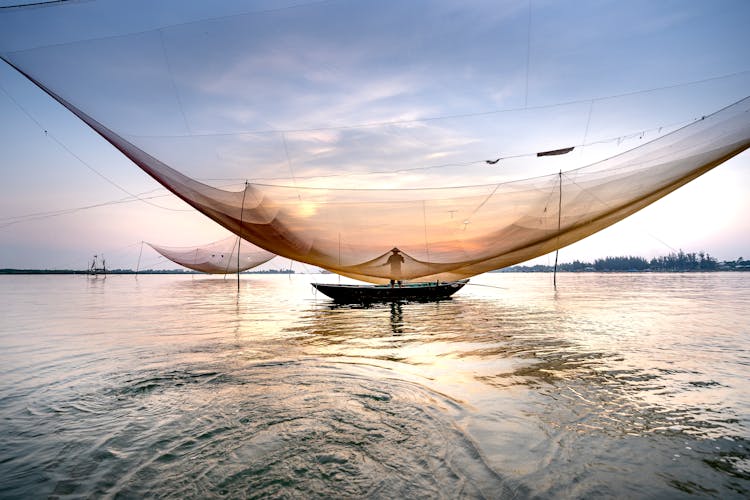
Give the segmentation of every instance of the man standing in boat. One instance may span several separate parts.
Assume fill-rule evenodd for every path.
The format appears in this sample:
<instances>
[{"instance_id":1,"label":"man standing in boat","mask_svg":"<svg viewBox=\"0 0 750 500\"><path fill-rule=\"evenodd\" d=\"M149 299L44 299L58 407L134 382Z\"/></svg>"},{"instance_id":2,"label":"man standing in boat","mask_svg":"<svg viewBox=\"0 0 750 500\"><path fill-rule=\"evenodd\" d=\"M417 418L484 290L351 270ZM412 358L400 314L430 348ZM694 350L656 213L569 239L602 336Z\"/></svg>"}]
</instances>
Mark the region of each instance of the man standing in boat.
<instances>
[{"instance_id":1,"label":"man standing in boat","mask_svg":"<svg viewBox=\"0 0 750 500\"><path fill-rule=\"evenodd\" d=\"M391 274L390 284L392 288L397 281L399 288L401 285L401 264L405 261L404 257L400 254L400 250L395 246L391 251L392 253L389 257L385 265L390 264Z\"/></svg>"}]
</instances>

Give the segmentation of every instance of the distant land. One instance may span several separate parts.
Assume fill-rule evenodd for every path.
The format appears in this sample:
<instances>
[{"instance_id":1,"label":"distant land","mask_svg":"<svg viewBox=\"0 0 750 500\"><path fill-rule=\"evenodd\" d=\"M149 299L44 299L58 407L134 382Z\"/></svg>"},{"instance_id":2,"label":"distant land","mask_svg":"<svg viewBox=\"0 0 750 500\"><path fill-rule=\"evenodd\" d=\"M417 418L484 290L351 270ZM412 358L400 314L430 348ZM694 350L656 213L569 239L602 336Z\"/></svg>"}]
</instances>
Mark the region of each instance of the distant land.
<instances>
[{"instance_id":1,"label":"distant land","mask_svg":"<svg viewBox=\"0 0 750 500\"><path fill-rule=\"evenodd\" d=\"M707 252L687 253L680 250L676 253L672 253L666 256L652 258L649 262L646 258L630 256L620 257L607 257L590 262L582 262L577 260L571 263L558 264L557 272L703 272L726 271L750 271L750 260L745 260L741 257L734 261L720 261L710 256ZM498 270L493 272L553 272L554 266L549 265L540 265L528 266L518 265Z\"/></svg>"},{"instance_id":2,"label":"distant land","mask_svg":"<svg viewBox=\"0 0 750 500\"><path fill-rule=\"evenodd\" d=\"M188 269L146 270L141 270L137 271L130 269L107 269L106 272L99 272L95 274L177 274L206 274L200 272ZM0 269L0 274L94 274L86 270L67 270L45 269L6 269ZM250 270L241 272L240 274L295 274L295 271L290 269L280 269L278 270ZM233 275L236 273L227 273Z\"/></svg>"},{"instance_id":3,"label":"distant land","mask_svg":"<svg viewBox=\"0 0 750 500\"><path fill-rule=\"evenodd\" d=\"M681 251L664 256L648 259L632 256L608 257L597 259L592 263L575 260L571 263L558 264L557 272L704 272L727 271L750 271L750 260L744 260L743 256L733 261L719 261L711 256L706 252L688 253ZM0 274L90 274L88 270L25 269L6 269L0 269ZM196 271L185 269L151 270L114 269L106 271L106 274L205 274ZM531 266L518 265L500 269L492 272L506 273L553 272L555 266L547 265L535 265ZM293 269L273 269L271 270L245 270L240 274L296 274ZM330 274L330 272L319 268L316 273Z\"/></svg>"}]
</instances>

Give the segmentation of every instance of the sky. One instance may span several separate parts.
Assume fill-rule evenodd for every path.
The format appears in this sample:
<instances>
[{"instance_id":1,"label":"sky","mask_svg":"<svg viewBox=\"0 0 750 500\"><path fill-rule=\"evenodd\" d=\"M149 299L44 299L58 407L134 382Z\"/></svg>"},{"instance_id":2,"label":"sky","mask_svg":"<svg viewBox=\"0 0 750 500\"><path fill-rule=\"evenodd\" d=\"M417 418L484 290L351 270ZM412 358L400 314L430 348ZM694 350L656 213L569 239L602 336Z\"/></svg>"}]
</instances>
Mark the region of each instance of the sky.
<instances>
[{"instance_id":1,"label":"sky","mask_svg":"<svg viewBox=\"0 0 750 500\"><path fill-rule=\"evenodd\" d=\"M20 63L127 138L191 175L219 186L238 188L244 179L315 186L358 187L454 186L490 183L570 169L616 154L750 95L750 3L743 1L619 1L381 2L336 0L319 2L172 2L76 1L40 7L0 9L0 54ZM104 254L110 268L174 268L142 241L171 246L198 245L226 237L228 232L168 193L70 113L7 64L0 63L0 268L84 268L94 254ZM721 261L750 256L750 154L746 151L632 217L560 251L562 263L618 255L660 256L675 251L707 251ZM483 159L521 155L571 144L585 144L567 156L536 164L509 159L490 171ZM264 267L288 267L290 261L276 258ZM551 263L555 256L543 256L533 262ZM19 2L0 1L2 8Z\"/></svg>"}]
</instances>

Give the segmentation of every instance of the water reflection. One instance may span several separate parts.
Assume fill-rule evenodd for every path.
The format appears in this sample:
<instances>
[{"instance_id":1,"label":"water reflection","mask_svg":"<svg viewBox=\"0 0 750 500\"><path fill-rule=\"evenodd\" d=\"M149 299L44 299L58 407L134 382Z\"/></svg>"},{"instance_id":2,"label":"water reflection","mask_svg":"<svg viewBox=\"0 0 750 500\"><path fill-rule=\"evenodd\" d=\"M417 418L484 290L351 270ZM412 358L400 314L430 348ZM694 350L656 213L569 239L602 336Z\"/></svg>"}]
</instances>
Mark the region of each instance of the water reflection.
<instances>
[{"instance_id":1,"label":"water reflection","mask_svg":"<svg viewBox=\"0 0 750 500\"><path fill-rule=\"evenodd\" d=\"M468 286L451 301L352 307L315 299L304 283L283 277L242 278L240 295L233 280L172 277L108 278L106 283L72 279L52 284L31 279L1 290L0 313L8 327L2 331L0 407L6 425L0 450L1 496L57 495L78 496L169 496L162 478L168 477L174 496L245 495L294 496L306 491L323 497L335 490L350 496L410 496L493 497L497 491L521 497L669 497L689 493L730 498L750 493L749 431L750 399L745 379L749 348L745 312L750 307L750 285L719 277L566 276L556 293L535 276L487 277L510 291Z\"/></svg>"},{"instance_id":2,"label":"water reflection","mask_svg":"<svg viewBox=\"0 0 750 500\"><path fill-rule=\"evenodd\" d=\"M391 331L397 335L403 333L403 317L402 304L399 302L393 302L390 304L391 312Z\"/></svg>"},{"instance_id":3,"label":"water reflection","mask_svg":"<svg viewBox=\"0 0 750 500\"><path fill-rule=\"evenodd\" d=\"M397 359L406 364L419 365L421 370L437 367L444 370L449 365L453 373L464 371L484 385L499 389L522 385L536 388L543 392L550 386L589 395L575 398L588 401L601 400L614 407L668 405L673 401L664 397L670 391L698 390L716 385L702 382L698 371L649 365L649 359L638 359L637 353L623 354L618 343L593 342L590 334L579 329L581 320L559 310L502 305L492 301L455 299L437 304L393 304L367 308L315 308L290 331L305 331L311 335L296 339L301 343L326 348L316 353L340 356ZM611 325L623 331L623 335L632 336L632 324ZM386 311L390 314L388 331L380 320ZM609 335L617 336L619 331L610 331ZM399 356L391 354L397 348Z\"/></svg>"},{"instance_id":4,"label":"water reflection","mask_svg":"<svg viewBox=\"0 0 750 500\"><path fill-rule=\"evenodd\" d=\"M695 484L707 484L719 466L732 478L746 478L750 455L737 398L729 384L718 382L703 363L684 359L684 352L668 348L667 339L674 339L675 319L663 316L665 302L654 297L650 308L635 310L610 293L608 308L599 312L566 292L557 292L548 303L533 304L463 297L436 304L408 304L370 308L362 315L351 309L342 318L336 309L314 308L295 329L312 333L310 337L296 339L320 355L353 358L369 363L380 359L381 365L404 376L419 376L425 385L458 398L467 408L480 408L481 417L472 418L471 430L482 437L484 451L499 464L512 466L507 457L508 446L524 447L524 440L538 441L538 431L553 441L540 441L536 454L548 445L549 462L560 475L571 473L567 463L570 453L598 454L603 462L611 459L614 446L634 456L648 452L655 438L676 445L654 457L672 488L700 493L700 486L692 485L680 468L695 467L696 462L711 466L691 473L702 480ZM502 421L516 419L515 410L536 416L535 429L520 431ZM569 490L557 490L552 481L540 489L547 494L569 494ZM519 394L515 387L524 389L523 409L508 398ZM516 438L496 438L489 430L515 432ZM623 471L649 470L645 463ZM619 307L630 307L625 320ZM665 343L664 348L653 348L659 339ZM637 489L616 492L632 495ZM605 442L607 450L594 449ZM386 314L391 328L384 328ZM729 350L719 356L731 356ZM749 491L743 486L735 491Z\"/></svg>"}]
</instances>

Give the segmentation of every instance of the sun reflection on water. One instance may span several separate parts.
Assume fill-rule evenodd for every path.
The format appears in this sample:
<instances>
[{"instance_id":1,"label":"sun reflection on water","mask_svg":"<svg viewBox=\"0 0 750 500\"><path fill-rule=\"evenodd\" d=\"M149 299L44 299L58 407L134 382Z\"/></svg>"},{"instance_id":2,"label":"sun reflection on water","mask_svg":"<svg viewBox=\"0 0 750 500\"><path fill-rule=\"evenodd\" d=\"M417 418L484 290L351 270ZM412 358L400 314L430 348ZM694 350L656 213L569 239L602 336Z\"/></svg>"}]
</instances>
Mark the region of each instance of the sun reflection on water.
<instances>
[{"instance_id":1,"label":"sun reflection on water","mask_svg":"<svg viewBox=\"0 0 750 500\"><path fill-rule=\"evenodd\" d=\"M741 497L750 491L749 456L750 397L745 379L750 349L745 311L750 309L750 284L739 275L562 275L555 293L548 276L496 274L477 277L451 301L342 307L312 293L307 276L242 276L239 295L235 278L163 277L111 277L99 281L67 277L53 283L28 278L0 288L0 311L8 327L2 334L3 416L9 424L1 463L12 492L25 492L23 479L38 469L39 461L62 477L58 492L156 494L161 473L175 475L186 489L207 487L238 495L249 483L272 495L313 488L326 492L334 475L350 480L354 496L391 481L394 496L439 491L457 483L446 469L477 486L468 497L507 487L521 496L672 496L690 491ZM413 490L408 479L426 470L436 475ZM99 464L98 474L77 475L82 460ZM386 457L399 454L403 474L394 474ZM211 463L201 483L191 482L198 467ZM278 458L277 465L264 470L262 457ZM425 470L424 456L436 461Z\"/></svg>"}]
</instances>

